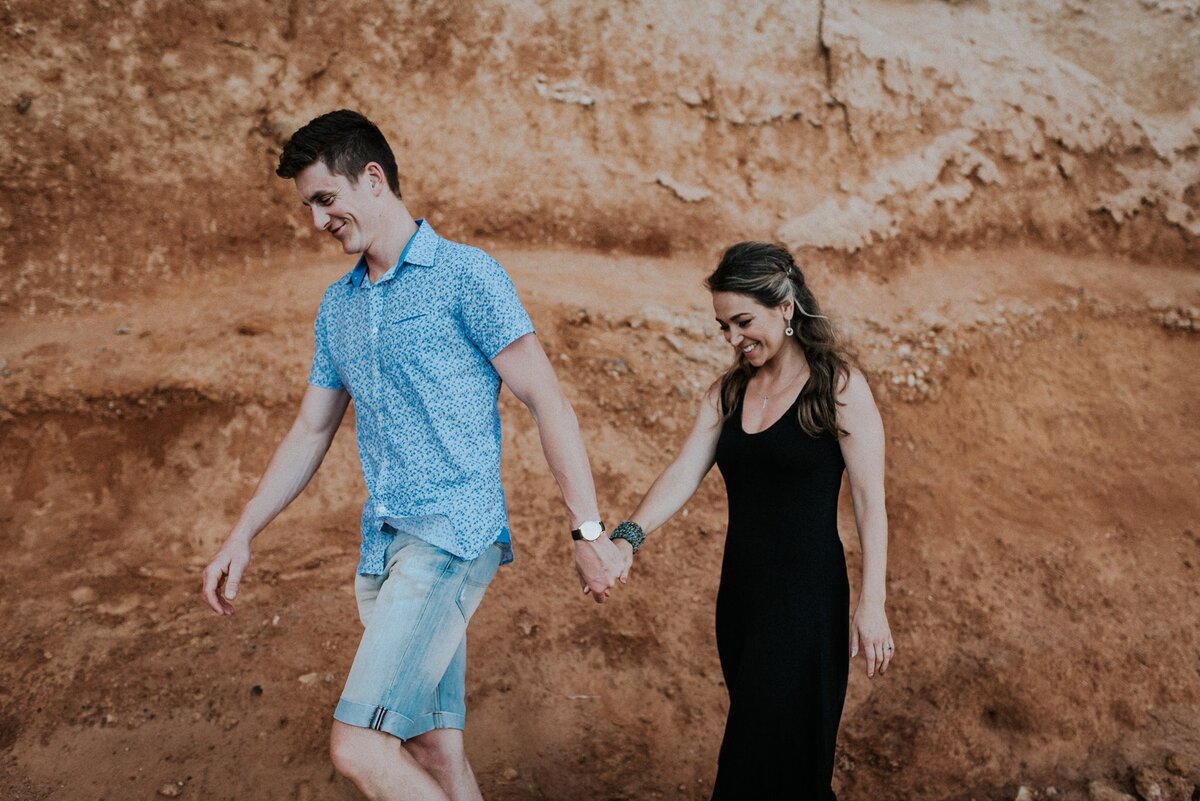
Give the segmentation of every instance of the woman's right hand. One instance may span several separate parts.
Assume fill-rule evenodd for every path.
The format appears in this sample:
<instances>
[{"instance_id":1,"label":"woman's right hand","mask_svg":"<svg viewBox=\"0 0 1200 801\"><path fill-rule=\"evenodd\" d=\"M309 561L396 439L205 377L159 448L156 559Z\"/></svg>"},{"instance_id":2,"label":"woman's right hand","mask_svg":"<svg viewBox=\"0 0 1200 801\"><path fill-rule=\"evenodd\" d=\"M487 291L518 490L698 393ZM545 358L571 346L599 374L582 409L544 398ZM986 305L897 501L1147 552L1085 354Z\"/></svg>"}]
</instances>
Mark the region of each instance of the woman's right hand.
<instances>
[{"instance_id":1,"label":"woman's right hand","mask_svg":"<svg viewBox=\"0 0 1200 801\"><path fill-rule=\"evenodd\" d=\"M619 579L622 584L627 584L630 570L632 565L633 557L633 550L630 542L622 538L613 539L613 541L621 555L621 570L619 575Z\"/></svg>"}]
</instances>

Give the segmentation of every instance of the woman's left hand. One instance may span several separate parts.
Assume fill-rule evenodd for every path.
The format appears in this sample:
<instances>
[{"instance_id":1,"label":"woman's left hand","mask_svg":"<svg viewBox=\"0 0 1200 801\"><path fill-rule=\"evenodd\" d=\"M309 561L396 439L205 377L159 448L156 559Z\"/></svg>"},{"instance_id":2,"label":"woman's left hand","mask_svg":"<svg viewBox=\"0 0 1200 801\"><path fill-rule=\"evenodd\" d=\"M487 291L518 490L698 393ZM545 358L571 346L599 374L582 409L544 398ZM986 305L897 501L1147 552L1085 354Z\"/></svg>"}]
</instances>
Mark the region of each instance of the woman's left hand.
<instances>
[{"instance_id":1,"label":"woman's left hand","mask_svg":"<svg viewBox=\"0 0 1200 801\"><path fill-rule=\"evenodd\" d=\"M884 608L882 603L860 602L855 613L851 630L850 658L856 657L861 643L866 666L866 671L869 678L873 678L877 670L881 674L886 671L894 654L894 643Z\"/></svg>"}]
</instances>

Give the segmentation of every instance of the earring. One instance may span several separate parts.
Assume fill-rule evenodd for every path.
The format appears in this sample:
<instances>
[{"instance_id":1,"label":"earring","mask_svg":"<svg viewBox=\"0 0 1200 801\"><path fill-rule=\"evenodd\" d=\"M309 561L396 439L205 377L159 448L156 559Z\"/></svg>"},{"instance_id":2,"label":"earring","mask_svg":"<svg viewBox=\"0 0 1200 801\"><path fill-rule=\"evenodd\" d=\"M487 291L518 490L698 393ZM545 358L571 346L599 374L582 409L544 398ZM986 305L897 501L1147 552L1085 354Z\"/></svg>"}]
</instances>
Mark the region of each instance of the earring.
<instances>
[{"instance_id":1,"label":"earring","mask_svg":"<svg viewBox=\"0 0 1200 801\"><path fill-rule=\"evenodd\" d=\"M785 330L785 334L788 338L794 335L794 331L790 324L790 320L787 321L787 326Z\"/></svg>"}]
</instances>

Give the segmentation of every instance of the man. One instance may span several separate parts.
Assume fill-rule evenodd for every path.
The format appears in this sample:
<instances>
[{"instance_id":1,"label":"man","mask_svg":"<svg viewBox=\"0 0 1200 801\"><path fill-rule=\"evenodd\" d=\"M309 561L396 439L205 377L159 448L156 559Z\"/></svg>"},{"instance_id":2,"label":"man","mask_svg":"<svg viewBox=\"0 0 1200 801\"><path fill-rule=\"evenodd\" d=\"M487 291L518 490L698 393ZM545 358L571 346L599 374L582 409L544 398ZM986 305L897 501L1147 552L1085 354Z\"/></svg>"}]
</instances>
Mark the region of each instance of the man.
<instances>
[{"instance_id":1,"label":"man","mask_svg":"<svg viewBox=\"0 0 1200 801\"><path fill-rule=\"evenodd\" d=\"M577 422L506 272L483 251L440 238L426 221L414 221L401 198L394 155L379 129L359 113L343 110L320 116L297 131L281 153L277 175L293 179L302 203L311 208L314 226L337 239L346 254L361 254L355 267L326 290L315 323L315 351L308 385L293 427L282 441L227 540L204 572L204 597L217 614L228 615L250 556L250 541L298 495L321 464L351 398L355 401L358 442L368 496L361 518L362 547L355 590L365 631L334 716L330 750L334 765L370 799L481 799L463 747L466 627L498 565L512 558L504 498L500 480L500 425L497 402L501 381L533 412L548 464L560 487L571 521L576 565L584 592L603 603L621 570L621 557L600 524L593 482Z\"/></svg>"}]
</instances>

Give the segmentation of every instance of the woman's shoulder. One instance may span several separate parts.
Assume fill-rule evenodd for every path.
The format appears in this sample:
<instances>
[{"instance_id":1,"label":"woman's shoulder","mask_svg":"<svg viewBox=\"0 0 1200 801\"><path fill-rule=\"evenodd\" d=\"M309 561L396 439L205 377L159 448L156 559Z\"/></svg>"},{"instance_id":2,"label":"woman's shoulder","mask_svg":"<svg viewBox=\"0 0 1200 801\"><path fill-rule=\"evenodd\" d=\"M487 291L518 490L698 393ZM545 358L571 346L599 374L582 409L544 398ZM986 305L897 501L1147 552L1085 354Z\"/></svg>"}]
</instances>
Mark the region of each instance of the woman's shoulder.
<instances>
[{"instance_id":1,"label":"woman's shoulder","mask_svg":"<svg viewBox=\"0 0 1200 801\"><path fill-rule=\"evenodd\" d=\"M708 386L703 395L701 403L702 410L711 410L720 414L722 406L722 395L724 387L724 377L718 377Z\"/></svg>"},{"instance_id":2,"label":"woman's shoulder","mask_svg":"<svg viewBox=\"0 0 1200 801\"><path fill-rule=\"evenodd\" d=\"M864 373L856 365L846 364L845 372L836 378L836 395L839 402L845 402L872 398L870 385Z\"/></svg>"}]
</instances>

